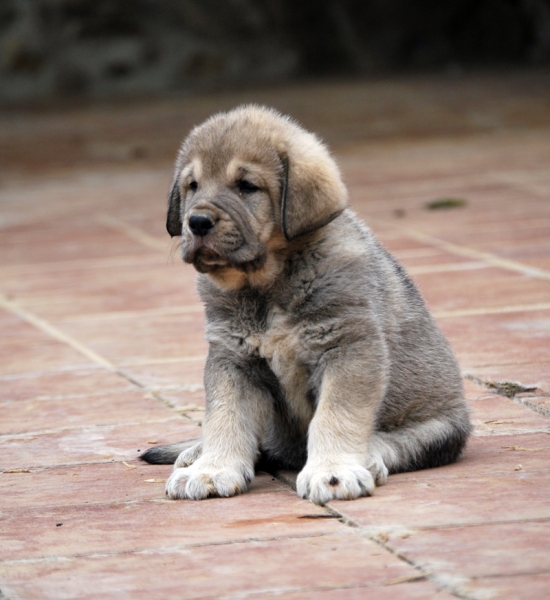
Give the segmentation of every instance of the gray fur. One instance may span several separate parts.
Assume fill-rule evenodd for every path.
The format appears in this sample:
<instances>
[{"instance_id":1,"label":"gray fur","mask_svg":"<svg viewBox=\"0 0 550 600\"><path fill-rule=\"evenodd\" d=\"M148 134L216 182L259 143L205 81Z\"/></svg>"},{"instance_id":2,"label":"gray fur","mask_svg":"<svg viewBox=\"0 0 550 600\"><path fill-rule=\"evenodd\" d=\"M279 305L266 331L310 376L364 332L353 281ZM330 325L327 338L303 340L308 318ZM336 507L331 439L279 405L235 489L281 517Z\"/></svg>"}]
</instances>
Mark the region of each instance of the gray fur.
<instances>
[{"instance_id":1,"label":"gray fur","mask_svg":"<svg viewBox=\"0 0 550 600\"><path fill-rule=\"evenodd\" d=\"M245 107L213 118L192 132L180 153L169 212L172 232L175 213L181 216L182 256L199 270L199 293L205 305L209 351L205 372L206 406L202 445L148 450L142 458L151 462L170 461L182 450L167 485L168 496L199 499L212 495L228 496L245 491L259 459L271 465L299 470L297 493L322 504L334 498L352 498L373 493L375 485L385 484L388 473L439 466L458 460L471 429L459 368L448 343L438 328L411 279L346 205L346 193L334 162L317 139L274 111L257 107ZM192 214L207 214L216 224L211 234L200 238L185 226ZM255 166L255 191L243 193L240 181L251 173L228 167L231 161ZM281 208L283 189L288 175L287 208ZM181 196L179 209L173 203Z\"/></svg>"}]
</instances>

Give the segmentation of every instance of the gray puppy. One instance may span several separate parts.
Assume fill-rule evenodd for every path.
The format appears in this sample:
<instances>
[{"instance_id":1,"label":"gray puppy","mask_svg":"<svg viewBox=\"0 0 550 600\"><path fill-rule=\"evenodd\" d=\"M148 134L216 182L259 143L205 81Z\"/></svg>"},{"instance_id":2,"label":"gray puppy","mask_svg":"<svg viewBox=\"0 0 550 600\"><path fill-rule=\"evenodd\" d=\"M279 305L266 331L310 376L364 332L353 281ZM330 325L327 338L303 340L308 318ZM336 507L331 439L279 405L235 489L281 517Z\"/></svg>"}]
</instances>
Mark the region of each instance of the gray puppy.
<instances>
[{"instance_id":1,"label":"gray puppy","mask_svg":"<svg viewBox=\"0 0 550 600\"><path fill-rule=\"evenodd\" d=\"M170 498L203 499L213 495L229 496L246 491L259 461L271 468L298 469L297 494L322 505L333 499L350 499L372 494L376 485L384 484L389 473L440 466L458 460L471 429L459 368L451 350L410 278L347 206L347 193L337 166L322 143L291 120L270 109L247 105L213 117L192 131L180 150L169 203L167 229L172 236L182 236L182 258L198 270L198 290L205 305L209 348L205 371L206 409L201 440L150 449L141 458L152 463L176 462L165 489Z\"/></svg>"}]
</instances>

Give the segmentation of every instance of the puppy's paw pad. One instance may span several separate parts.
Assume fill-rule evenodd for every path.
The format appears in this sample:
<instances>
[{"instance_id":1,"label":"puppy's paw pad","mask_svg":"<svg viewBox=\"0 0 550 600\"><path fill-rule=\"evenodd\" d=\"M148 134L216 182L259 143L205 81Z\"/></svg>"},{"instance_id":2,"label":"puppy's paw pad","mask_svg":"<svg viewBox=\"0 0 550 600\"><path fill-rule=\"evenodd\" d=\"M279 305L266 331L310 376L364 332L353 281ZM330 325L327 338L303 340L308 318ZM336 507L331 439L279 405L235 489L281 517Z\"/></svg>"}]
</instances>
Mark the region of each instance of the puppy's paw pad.
<instances>
[{"instance_id":1,"label":"puppy's paw pad","mask_svg":"<svg viewBox=\"0 0 550 600\"><path fill-rule=\"evenodd\" d=\"M323 505L334 499L353 499L363 496L370 496L374 491L375 485L373 477L370 471L359 465L316 468L306 466L297 478L297 491L299 496L309 499L317 504Z\"/></svg>"}]
</instances>

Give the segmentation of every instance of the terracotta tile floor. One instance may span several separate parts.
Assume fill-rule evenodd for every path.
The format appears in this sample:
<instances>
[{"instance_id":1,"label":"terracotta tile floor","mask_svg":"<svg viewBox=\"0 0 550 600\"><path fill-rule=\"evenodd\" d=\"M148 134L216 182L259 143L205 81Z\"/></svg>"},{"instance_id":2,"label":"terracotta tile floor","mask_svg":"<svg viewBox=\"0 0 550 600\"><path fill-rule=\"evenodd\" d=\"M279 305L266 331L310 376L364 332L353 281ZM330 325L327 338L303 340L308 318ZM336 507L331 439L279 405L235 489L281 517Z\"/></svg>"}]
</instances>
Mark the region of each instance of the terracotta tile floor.
<instances>
[{"instance_id":1,"label":"terracotta tile floor","mask_svg":"<svg viewBox=\"0 0 550 600\"><path fill-rule=\"evenodd\" d=\"M182 99L8 114L0 117L0 154L8 168L0 178L0 558L0 599L121 598L397 598L538 599L550 597L550 163L550 74L538 73L482 74L461 79L421 78L361 83L341 82ZM371 498L319 507L297 498L292 488L295 473L259 474L246 496L195 502L165 500L163 485L171 467L145 465L136 459L147 446L198 436L204 409L202 374L205 352L203 312L195 291L193 269L180 265L176 246L164 231L165 198L178 141L191 125L215 111L246 100L275 105L317 131L331 144L349 186L352 205L412 274L454 348L463 370L476 431L461 462L447 467L394 476ZM428 202L449 197L466 201L462 207L429 210Z\"/></svg>"}]
</instances>

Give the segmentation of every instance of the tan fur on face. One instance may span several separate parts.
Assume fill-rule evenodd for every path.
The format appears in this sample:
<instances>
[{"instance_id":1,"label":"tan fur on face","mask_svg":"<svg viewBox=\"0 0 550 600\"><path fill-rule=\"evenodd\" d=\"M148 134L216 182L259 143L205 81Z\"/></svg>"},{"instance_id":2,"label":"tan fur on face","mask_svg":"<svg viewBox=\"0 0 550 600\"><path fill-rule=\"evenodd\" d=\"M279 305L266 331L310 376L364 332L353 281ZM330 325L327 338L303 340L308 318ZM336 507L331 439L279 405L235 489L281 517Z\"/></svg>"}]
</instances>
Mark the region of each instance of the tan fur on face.
<instances>
[{"instance_id":1,"label":"tan fur on face","mask_svg":"<svg viewBox=\"0 0 550 600\"><path fill-rule=\"evenodd\" d=\"M214 117L192 132L182 147L178 158L169 214L178 214L181 222L168 227L173 236L181 231L184 260L194 263L199 270L208 272L226 289L256 282L266 285L279 273L272 254L282 248L281 233L288 241L324 226L344 210L347 202L347 194L336 166L325 147L312 135L276 112L256 107L246 107ZM211 253L219 253L221 260L211 259L217 268L210 269L207 264L197 263L197 239L189 230L188 223L192 215L205 215L213 217L217 224L213 232L200 241ZM249 236L244 242L249 252L235 253L230 243L244 232L238 214L245 221ZM238 189L238 182L243 179L261 189L256 194L241 194ZM199 187L196 191L189 188L192 182ZM235 271L246 274L241 277Z\"/></svg>"}]
</instances>

